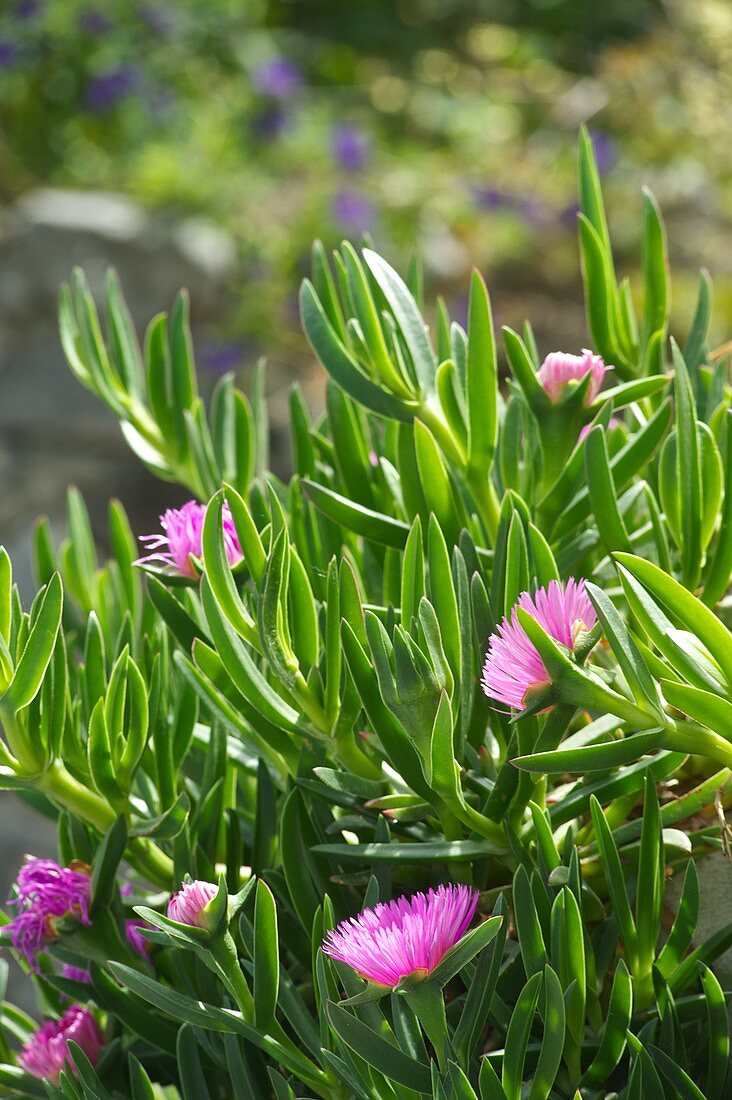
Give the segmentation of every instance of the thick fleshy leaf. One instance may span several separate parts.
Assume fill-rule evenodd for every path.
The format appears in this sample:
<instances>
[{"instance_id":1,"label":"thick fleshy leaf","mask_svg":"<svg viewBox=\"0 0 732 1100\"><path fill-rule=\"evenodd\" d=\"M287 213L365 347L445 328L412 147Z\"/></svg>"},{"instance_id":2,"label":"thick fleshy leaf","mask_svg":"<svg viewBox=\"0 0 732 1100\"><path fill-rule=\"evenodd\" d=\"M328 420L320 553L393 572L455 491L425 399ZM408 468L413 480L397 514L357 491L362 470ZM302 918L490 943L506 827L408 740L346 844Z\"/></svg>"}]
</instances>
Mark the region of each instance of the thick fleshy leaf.
<instances>
[{"instance_id":1,"label":"thick fleshy leaf","mask_svg":"<svg viewBox=\"0 0 732 1100\"><path fill-rule=\"evenodd\" d=\"M423 1092L431 1090L431 1076L428 1067L423 1063L404 1053L370 1028L351 1013L331 1002L327 1008L329 1021L339 1038L361 1058L389 1079L407 1087Z\"/></svg>"}]
</instances>

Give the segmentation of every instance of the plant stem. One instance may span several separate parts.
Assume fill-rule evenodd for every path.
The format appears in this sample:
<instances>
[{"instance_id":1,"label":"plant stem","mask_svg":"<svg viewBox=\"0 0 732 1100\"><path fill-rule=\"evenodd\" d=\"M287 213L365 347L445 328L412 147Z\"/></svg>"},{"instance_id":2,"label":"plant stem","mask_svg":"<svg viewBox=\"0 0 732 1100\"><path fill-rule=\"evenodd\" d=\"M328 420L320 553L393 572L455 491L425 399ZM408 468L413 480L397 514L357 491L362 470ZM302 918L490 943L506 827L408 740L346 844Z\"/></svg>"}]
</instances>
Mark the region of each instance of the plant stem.
<instances>
[{"instance_id":1,"label":"plant stem","mask_svg":"<svg viewBox=\"0 0 732 1100\"><path fill-rule=\"evenodd\" d=\"M447 1027L443 991L428 980L414 982L404 996L434 1048L440 1070L443 1074L446 1069L446 1057Z\"/></svg>"},{"instance_id":2,"label":"plant stem","mask_svg":"<svg viewBox=\"0 0 732 1100\"><path fill-rule=\"evenodd\" d=\"M379 780L383 778L383 774L381 768L364 754L359 748L351 730L344 730L337 733L334 739L338 757L353 773L366 779Z\"/></svg>"},{"instance_id":3,"label":"plant stem","mask_svg":"<svg viewBox=\"0 0 732 1100\"><path fill-rule=\"evenodd\" d=\"M500 507L495 487L488 471L476 471L470 469L466 470L466 483L471 492L491 544L495 546L500 514Z\"/></svg>"},{"instance_id":4,"label":"plant stem","mask_svg":"<svg viewBox=\"0 0 732 1100\"><path fill-rule=\"evenodd\" d=\"M57 762L38 779L37 787L63 807L82 817L101 832L106 832L117 816L109 805L95 793L89 790L69 773L61 762ZM172 885L174 869L171 859L149 839L134 836L128 841L127 855L131 864L155 885L168 890Z\"/></svg>"},{"instance_id":5,"label":"plant stem","mask_svg":"<svg viewBox=\"0 0 732 1100\"><path fill-rule=\"evenodd\" d=\"M250 989L239 964L237 951L231 935L227 932L222 938L212 939L210 946L210 950L216 962L221 977L238 1007L245 1021L250 1024L253 1019L254 1010L253 999Z\"/></svg>"},{"instance_id":6,"label":"plant stem","mask_svg":"<svg viewBox=\"0 0 732 1100\"><path fill-rule=\"evenodd\" d=\"M235 943L230 934L226 932L223 938L212 939L209 945L209 949L216 964L216 970L235 1002L245 1022L254 1026L254 1004L253 997L241 968ZM328 1075L306 1056L302 1052L274 1018L267 1027L256 1027L262 1033L266 1034L294 1054L308 1066L299 1071L305 1081L323 1097L339 1096L339 1093L333 1093Z\"/></svg>"},{"instance_id":7,"label":"plant stem","mask_svg":"<svg viewBox=\"0 0 732 1100\"><path fill-rule=\"evenodd\" d=\"M668 716L664 736L665 747L677 751L706 756L722 764L728 768L732 768L732 743L716 733L688 721L674 719Z\"/></svg>"}]
</instances>

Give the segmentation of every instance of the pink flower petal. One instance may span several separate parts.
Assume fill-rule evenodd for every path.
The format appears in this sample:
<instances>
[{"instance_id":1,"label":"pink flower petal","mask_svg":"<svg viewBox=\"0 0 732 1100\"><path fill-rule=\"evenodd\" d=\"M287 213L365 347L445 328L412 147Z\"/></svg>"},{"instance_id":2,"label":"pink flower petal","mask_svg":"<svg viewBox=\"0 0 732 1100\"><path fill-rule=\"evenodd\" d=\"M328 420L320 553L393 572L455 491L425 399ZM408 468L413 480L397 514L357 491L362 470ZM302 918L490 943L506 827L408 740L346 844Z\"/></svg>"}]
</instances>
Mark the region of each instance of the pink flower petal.
<instances>
[{"instance_id":1,"label":"pink flower petal","mask_svg":"<svg viewBox=\"0 0 732 1100\"><path fill-rule=\"evenodd\" d=\"M367 980L393 988L404 977L418 970L432 971L450 948L462 938L471 922L477 905L478 893L467 886L450 884L387 903L382 903L342 922L326 936L322 950L333 958L346 963Z\"/></svg>"},{"instance_id":2,"label":"pink flower petal","mask_svg":"<svg viewBox=\"0 0 732 1100\"><path fill-rule=\"evenodd\" d=\"M547 588L540 588L533 597L527 592L522 593L509 618L505 618L490 639L482 675L482 684L485 694L515 709L523 710L526 692L531 686L549 682L550 678L536 649L519 622L516 607L522 607L555 639L572 650L578 632L591 629L597 621L595 612L585 590L584 582L571 579L564 585L552 580Z\"/></svg>"}]
</instances>

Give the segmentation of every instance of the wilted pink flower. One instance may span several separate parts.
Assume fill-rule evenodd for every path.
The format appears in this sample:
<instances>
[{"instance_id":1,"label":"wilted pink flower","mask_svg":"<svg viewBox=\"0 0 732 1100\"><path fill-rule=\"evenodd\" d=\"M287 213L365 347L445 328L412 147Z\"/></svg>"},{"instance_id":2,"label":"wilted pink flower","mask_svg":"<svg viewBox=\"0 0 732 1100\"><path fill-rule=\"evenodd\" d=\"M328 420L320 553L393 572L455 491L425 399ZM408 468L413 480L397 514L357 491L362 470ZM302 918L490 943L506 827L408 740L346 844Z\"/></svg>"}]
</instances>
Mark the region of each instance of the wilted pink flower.
<instances>
[{"instance_id":1,"label":"wilted pink flower","mask_svg":"<svg viewBox=\"0 0 732 1100\"><path fill-rule=\"evenodd\" d=\"M417 971L431 972L447 952L465 933L473 917L479 894L468 886L450 884L384 904L380 903L355 917L347 919L329 932L323 944L323 951L333 958L348 964L364 979L392 988L404 977Z\"/></svg>"},{"instance_id":2,"label":"wilted pink flower","mask_svg":"<svg viewBox=\"0 0 732 1100\"><path fill-rule=\"evenodd\" d=\"M87 970L68 964L64 964L62 971L62 977L84 984L91 984L91 975Z\"/></svg>"},{"instance_id":3,"label":"wilted pink flower","mask_svg":"<svg viewBox=\"0 0 732 1100\"><path fill-rule=\"evenodd\" d=\"M184 576L195 578L197 574L191 560L191 556L200 559L202 555L202 535L206 506L191 499L179 509L168 509L160 518L162 532L139 537L139 541L154 552L138 559L135 564L158 563L172 567ZM222 519L224 546L228 561L232 566L238 563L243 556L231 513L228 504L223 504Z\"/></svg>"},{"instance_id":4,"label":"wilted pink flower","mask_svg":"<svg viewBox=\"0 0 732 1100\"><path fill-rule=\"evenodd\" d=\"M141 935L141 930L150 927L147 923L138 919L127 919L125 923L126 938L135 951L145 958L149 957L150 951L150 942Z\"/></svg>"},{"instance_id":5,"label":"wilted pink flower","mask_svg":"<svg viewBox=\"0 0 732 1100\"><path fill-rule=\"evenodd\" d=\"M32 969L38 970L37 954L43 945L56 938L56 922L66 916L72 916L85 925L90 925L89 910L91 880L89 870L84 863L76 862L68 867L62 867L53 860L43 860L30 857L22 867L16 881L17 896L8 903L19 907L19 913L8 926L14 948L24 955Z\"/></svg>"},{"instance_id":6,"label":"wilted pink flower","mask_svg":"<svg viewBox=\"0 0 732 1100\"><path fill-rule=\"evenodd\" d=\"M172 896L168 903L167 914L169 918L180 923L194 926L203 927L204 923L201 917L202 912L209 903L218 893L218 885L202 880L195 881L183 884L179 891Z\"/></svg>"},{"instance_id":7,"label":"wilted pink flower","mask_svg":"<svg viewBox=\"0 0 732 1100\"><path fill-rule=\"evenodd\" d=\"M61 1072L67 1063L74 1065L67 1047L70 1040L78 1044L93 1065L97 1064L103 1040L98 1024L90 1010L79 1005L74 1005L66 1011L60 1020L48 1020L34 1033L21 1050L18 1060L22 1068L28 1073L44 1081L58 1084Z\"/></svg>"},{"instance_id":8,"label":"wilted pink flower","mask_svg":"<svg viewBox=\"0 0 732 1100\"><path fill-rule=\"evenodd\" d=\"M555 639L570 649L574 646L578 634L591 629L596 624L596 614L586 593L583 580L569 579L565 586L552 580L546 588L539 589L533 597L527 591L521 594L510 618L504 618L496 633L490 637L482 677L482 685L486 695L517 709L524 709L526 692L532 686L548 683L550 679L539 654L519 622L516 607L523 608Z\"/></svg>"},{"instance_id":9,"label":"wilted pink flower","mask_svg":"<svg viewBox=\"0 0 732 1100\"><path fill-rule=\"evenodd\" d=\"M605 365L602 357L587 349L583 349L582 355L578 356L569 353L555 352L547 356L538 372L538 380L554 404L558 403L565 392L567 383L573 380L580 381L590 372L591 378L585 398L585 406L590 405L599 392L606 371L614 368Z\"/></svg>"},{"instance_id":10,"label":"wilted pink flower","mask_svg":"<svg viewBox=\"0 0 732 1100\"><path fill-rule=\"evenodd\" d=\"M583 441L587 437L593 426L592 424L586 424L581 430L579 434L579 441ZM611 417L608 423L607 430L609 431L621 426L621 422L619 418Z\"/></svg>"}]
</instances>

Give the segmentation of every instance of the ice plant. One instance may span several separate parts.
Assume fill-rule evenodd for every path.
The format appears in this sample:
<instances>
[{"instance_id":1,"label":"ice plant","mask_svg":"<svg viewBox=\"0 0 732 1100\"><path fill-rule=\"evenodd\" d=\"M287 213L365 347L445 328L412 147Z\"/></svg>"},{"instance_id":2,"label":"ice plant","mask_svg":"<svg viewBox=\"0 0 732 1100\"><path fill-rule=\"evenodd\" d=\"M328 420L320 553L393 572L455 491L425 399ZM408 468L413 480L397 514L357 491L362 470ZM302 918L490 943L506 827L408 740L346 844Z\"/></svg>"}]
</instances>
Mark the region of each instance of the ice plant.
<instances>
[{"instance_id":1,"label":"ice plant","mask_svg":"<svg viewBox=\"0 0 732 1100\"><path fill-rule=\"evenodd\" d=\"M322 950L331 957L348 964L364 979L391 988L395 987L401 979L416 972L426 976L436 967L447 951L457 943L465 933L474 915L479 894L468 886L448 884L387 903L380 903L353 918L348 918L327 934Z\"/></svg>"},{"instance_id":2,"label":"ice plant","mask_svg":"<svg viewBox=\"0 0 732 1100\"><path fill-rule=\"evenodd\" d=\"M28 1073L44 1081L57 1084L61 1073L67 1063L73 1064L68 1048L69 1041L76 1042L93 1065L97 1063L103 1042L101 1032L94 1016L88 1008L78 1005L72 1005L59 1020L48 1020L34 1033L21 1050L18 1060L22 1068Z\"/></svg>"},{"instance_id":3,"label":"ice plant","mask_svg":"<svg viewBox=\"0 0 732 1100\"><path fill-rule=\"evenodd\" d=\"M578 634L589 630L595 625L597 618L582 581L571 579L564 585L552 580L546 588L540 588L533 596L527 592L522 592L509 618L505 617L495 633L490 637L482 677L482 685L486 695L519 710L524 709L526 693L530 687L548 683L550 679L539 654L520 623L517 614L517 607L523 608L555 639L568 648L573 649Z\"/></svg>"},{"instance_id":4,"label":"ice plant","mask_svg":"<svg viewBox=\"0 0 732 1100\"><path fill-rule=\"evenodd\" d=\"M559 352L553 352L546 357L536 376L553 404L557 404L565 393L570 382L580 382L587 374L591 375L585 399L585 405L589 406L598 394L606 371L614 368L605 365L602 357L585 348L581 355Z\"/></svg>"},{"instance_id":5,"label":"ice plant","mask_svg":"<svg viewBox=\"0 0 732 1100\"><path fill-rule=\"evenodd\" d=\"M611 417L608 423L607 430L610 431L620 427L622 423L620 419L615 417ZM592 424L585 424L582 428L579 434L579 441L583 441L585 439L592 429Z\"/></svg>"},{"instance_id":6,"label":"ice plant","mask_svg":"<svg viewBox=\"0 0 732 1100\"><path fill-rule=\"evenodd\" d=\"M64 978L84 984L91 984L91 976L88 970L68 964L64 964L61 974Z\"/></svg>"},{"instance_id":7,"label":"ice plant","mask_svg":"<svg viewBox=\"0 0 732 1100\"><path fill-rule=\"evenodd\" d=\"M125 921L125 931L128 942L132 947L136 951L145 958L149 957L151 943L141 934L141 930L150 927L146 923L135 919L129 919Z\"/></svg>"},{"instance_id":8,"label":"ice plant","mask_svg":"<svg viewBox=\"0 0 732 1100\"><path fill-rule=\"evenodd\" d=\"M9 903L18 907L18 913L8 926L13 947L24 956L32 969L38 969L37 954L42 947L57 937L56 924L63 917L72 916L85 925L90 925L89 909L91 879L85 864L78 863L64 868L52 860L37 859L30 857L21 869L16 880L17 895Z\"/></svg>"},{"instance_id":9,"label":"ice plant","mask_svg":"<svg viewBox=\"0 0 732 1100\"><path fill-rule=\"evenodd\" d=\"M180 923L204 928L202 913L218 892L218 888L215 884L201 880L184 883L168 902L167 913L169 918Z\"/></svg>"},{"instance_id":10,"label":"ice plant","mask_svg":"<svg viewBox=\"0 0 732 1100\"><path fill-rule=\"evenodd\" d=\"M202 535L206 506L191 499L179 509L168 509L160 518L162 532L143 536L139 539L151 553L138 559L135 564L141 565L157 563L171 567L184 576L195 578L197 574L191 558L200 559L202 552ZM241 560L243 555L229 507L225 503L222 510L223 542L228 561L233 566Z\"/></svg>"}]
</instances>

